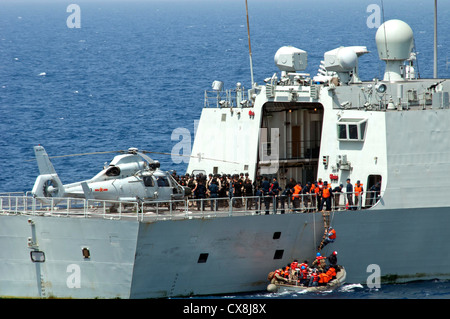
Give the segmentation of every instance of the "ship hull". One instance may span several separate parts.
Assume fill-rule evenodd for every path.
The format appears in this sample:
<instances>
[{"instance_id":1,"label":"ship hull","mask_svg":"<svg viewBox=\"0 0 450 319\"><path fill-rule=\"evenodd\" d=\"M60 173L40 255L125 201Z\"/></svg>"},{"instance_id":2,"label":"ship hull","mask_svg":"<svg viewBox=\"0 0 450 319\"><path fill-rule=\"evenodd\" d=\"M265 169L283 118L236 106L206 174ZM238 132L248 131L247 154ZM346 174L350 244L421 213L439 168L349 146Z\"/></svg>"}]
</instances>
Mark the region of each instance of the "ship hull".
<instances>
[{"instance_id":1,"label":"ship hull","mask_svg":"<svg viewBox=\"0 0 450 319\"><path fill-rule=\"evenodd\" d=\"M450 221L450 207L434 208L382 209L365 210L353 212L343 211L334 213L333 225L338 233L336 242L326 247L327 251L338 250L339 263L346 266L347 274L346 282L353 283L374 284L378 282L375 277L379 275L379 283L397 283L417 280L440 279L450 279L450 272L448 266L450 262L450 249L445 243L446 235Z\"/></svg>"},{"instance_id":2,"label":"ship hull","mask_svg":"<svg viewBox=\"0 0 450 319\"><path fill-rule=\"evenodd\" d=\"M208 295L257 291L263 291L267 285L267 274L274 269L285 266L295 258L312 260L324 231L323 216L319 213L292 214L190 219L175 221L141 222L137 221L10 215L0 216L1 247L10 247L1 251L0 295L8 297L43 298L162 298L175 296ZM412 209L345 211L332 212L330 217L337 234L336 241L326 246L322 252L326 255L338 250L338 262L347 268L347 283L387 283L436 278L447 280L450 276L447 266L450 262L450 249L442 244L450 219L449 208ZM30 257L31 250L45 252L45 262L33 262ZM31 237L38 245L31 249L26 242ZM89 259L82 255L83 248L89 249Z\"/></svg>"}]
</instances>

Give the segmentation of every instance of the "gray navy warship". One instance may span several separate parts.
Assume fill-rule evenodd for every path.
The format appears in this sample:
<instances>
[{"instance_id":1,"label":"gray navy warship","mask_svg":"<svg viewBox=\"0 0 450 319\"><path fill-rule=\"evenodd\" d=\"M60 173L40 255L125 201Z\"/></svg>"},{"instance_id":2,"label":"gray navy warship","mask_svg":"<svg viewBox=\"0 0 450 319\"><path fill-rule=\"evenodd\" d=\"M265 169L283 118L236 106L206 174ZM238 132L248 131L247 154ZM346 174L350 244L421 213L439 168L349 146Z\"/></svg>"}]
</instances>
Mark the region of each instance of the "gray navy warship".
<instances>
[{"instance_id":1,"label":"gray navy warship","mask_svg":"<svg viewBox=\"0 0 450 319\"><path fill-rule=\"evenodd\" d=\"M360 180L364 188L354 209L350 209L345 190L331 211L318 211L311 207L311 195L300 195L300 206L295 210L290 197L284 214L272 206L270 214L258 214L258 210L234 207L231 198L222 199L227 203L217 210L196 211L194 199L179 197L159 198L162 190L141 191L158 183L156 170L146 172L141 166L127 175L128 183L114 190L126 197L108 198L95 197L95 192L107 192L116 186L111 182L103 189L87 182L77 185L78 197L61 196L61 184L48 164L34 191L24 194L1 194L0 206L0 296L28 298L160 298L178 296L223 294L266 290L266 273L297 258L312 260L328 226L332 225L337 232L337 240L323 249L323 253L339 251L339 264L346 265L346 283L365 283L375 280L382 284L432 278L449 279L450 251L444 243L450 218L450 204L445 195L449 182L450 160L449 103L450 82L446 79L419 79L414 69L413 32L404 21L390 20L379 26L376 37L379 58L387 63L384 78L363 82L358 75L358 58L368 52L365 46L340 47L325 53L316 77L303 72L307 64L307 52L290 46L282 47L275 55L275 62L281 71L265 79L263 85L254 84L246 92L239 83L234 89L224 90L222 81L214 81L212 91L205 93L205 106L202 112L187 171L207 174L247 173L254 179L258 174L277 178L282 186L290 176L303 183L321 178L334 186ZM121 175L116 169L106 169L97 178L107 182L112 174ZM185 192L170 180L164 187ZM374 185L381 185L376 194L370 191ZM259 197L244 200L261 201Z\"/></svg>"}]
</instances>

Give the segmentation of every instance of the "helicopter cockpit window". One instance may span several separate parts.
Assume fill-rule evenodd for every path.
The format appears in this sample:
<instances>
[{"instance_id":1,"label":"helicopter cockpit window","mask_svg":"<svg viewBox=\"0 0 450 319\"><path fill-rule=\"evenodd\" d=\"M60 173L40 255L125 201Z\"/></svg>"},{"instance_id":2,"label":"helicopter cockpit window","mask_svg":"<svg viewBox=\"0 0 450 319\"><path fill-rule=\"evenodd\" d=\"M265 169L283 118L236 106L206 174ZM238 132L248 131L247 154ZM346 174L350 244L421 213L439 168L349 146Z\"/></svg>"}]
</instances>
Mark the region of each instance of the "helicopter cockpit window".
<instances>
[{"instance_id":1,"label":"helicopter cockpit window","mask_svg":"<svg viewBox=\"0 0 450 319\"><path fill-rule=\"evenodd\" d=\"M157 183L158 187L170 187L169 181L168 181L167 177L163 176L159 176L158 178L157 176Z\"/></svg>"},{"instance_id":2,"label":"helicopter cockpit window","mask_svg":"<svg viewBox=\"0 0 450 319\"><path fill-rule=\"evenodd\" d=\"M153 176L145 176L143 177L144 185L147 187L153 187L154 185L154 181L152 177Z\"/></svg>"}]
</instances>

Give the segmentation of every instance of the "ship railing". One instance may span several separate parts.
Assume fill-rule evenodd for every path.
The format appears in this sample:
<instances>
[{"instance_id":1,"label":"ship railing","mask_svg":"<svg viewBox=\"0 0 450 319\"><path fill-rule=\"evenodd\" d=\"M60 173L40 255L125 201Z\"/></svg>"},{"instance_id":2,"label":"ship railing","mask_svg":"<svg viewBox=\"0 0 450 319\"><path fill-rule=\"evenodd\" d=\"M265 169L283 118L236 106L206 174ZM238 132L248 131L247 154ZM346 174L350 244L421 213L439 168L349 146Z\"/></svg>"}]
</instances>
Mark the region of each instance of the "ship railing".
<instances>
[{"instance_id":1,"label":"ship railing","mask_svg":"<svg viewBox=\"0 0 450 319\"><path fill-rule=\"evenodd\" d=\"M315 212L326 209L326 203L322 206L318 197L313 194L301 194L297 196L289 195L269 196L253 196L193 199L164 201L118 201L75 198L39 198L25 195L17 196L13 194L0 195L0 214L25 214L47 216L116 219L136 219L140 221L149 221L183 219L202 218L225 217L266 214L303 213ZM375 205L382 198L382 193L378 192L367 191L359 196L355 193L334 193L331 203L331 211L367 209Z\"/></svg>"},{"instance_id":2,"label":"ship railing","mask_svg":"<svg viewBox=\"0 0 450 319\"><path fill-rule=\"evenodd\" d=\"M248 99L248 95L242 86L238 86L234 89L222 90L222 88L218 89L219 90L207 91L205 89L204 96L204 107L228 108L239 107L250 107L252 102Z\"/></svg>"}]
</instances>

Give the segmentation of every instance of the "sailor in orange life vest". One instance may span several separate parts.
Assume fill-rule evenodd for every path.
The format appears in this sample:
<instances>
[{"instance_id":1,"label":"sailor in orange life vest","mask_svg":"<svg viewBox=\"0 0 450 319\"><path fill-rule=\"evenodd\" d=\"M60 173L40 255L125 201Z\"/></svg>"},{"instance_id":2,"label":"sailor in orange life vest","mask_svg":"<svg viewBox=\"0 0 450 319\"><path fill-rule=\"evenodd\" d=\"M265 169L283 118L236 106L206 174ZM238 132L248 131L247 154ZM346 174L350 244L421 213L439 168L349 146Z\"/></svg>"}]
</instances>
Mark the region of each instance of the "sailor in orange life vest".
<instances>
[{"instance_id":1,"label":"sailor in orange life vest","mask_svg":"<svg viewBox=\"0 0 450 319\"><path fill-rule=\"evenodd\" d=\"M316 259L313 261L312 265L313 269L315 267L320 270L324 269L325 265L326 267L326 261L325 263L326 257L323 256L322 257L320 252L319 251L316 255Z\"/></svg>"},{"instance_id":2,"label":"sailor in orange life vest","mask_svg":"<svg viewBox=\"0 0 450 319\"><path fill-rule=\"evenodd\" d=\"M319 250L323 249L328 243L333 243L335 241L336 237L336 231L331 227L329 227L328 230L327 236L324 241L322 245L320 247L319 245Z\"/></svg>"},{"instance_id":3,"label":"sailor in orange life vest","mask_svg":"<svg viewBox=\"0 0 450 319\"><path fill-rule=\"evenodd\" d=\"M360 203L361 196L364 190L363 189L362 185L358 179L354 187L355 199L355 205L357 208Z\"/></svg>"},{"instance_id":4,"label":"sailor in orange life vest","mask_svg":"<svg viewBox=\"0 0 450 319\"><path fill-rule=\"evenodd\" d=\"M326 211L331 211L331 200L333 193L332 195L332 190L330 186L327 181L324 181L322 191L321 201L319 209L321 212L323 209L324 202L326 206Z\"/></svg>"}]
</instances>

